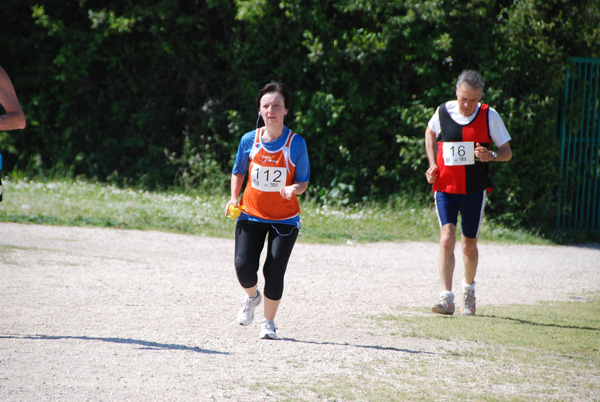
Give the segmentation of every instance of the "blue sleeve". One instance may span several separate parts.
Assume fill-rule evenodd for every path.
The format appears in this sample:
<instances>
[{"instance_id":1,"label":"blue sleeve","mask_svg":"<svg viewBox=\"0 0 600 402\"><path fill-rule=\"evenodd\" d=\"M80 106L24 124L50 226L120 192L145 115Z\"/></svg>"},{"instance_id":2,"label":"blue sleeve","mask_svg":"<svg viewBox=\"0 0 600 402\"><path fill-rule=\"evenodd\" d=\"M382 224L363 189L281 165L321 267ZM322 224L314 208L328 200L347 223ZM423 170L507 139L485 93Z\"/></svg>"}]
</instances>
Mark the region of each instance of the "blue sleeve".
<instances>
[{"instance_id":1,"label":"blue sleeve","mask_svg":"<svg viewBox=\"0 0 600 402\"><path fill-rule=\"evenodd\" d=\"M248 170L249 166L249 155L251 150L254 143L255 135L255 131L251 131L243 135L240 141L238 148L234 165L232 170L232 174L246 174Z\"/></svg>"},{"instance_id":2,"label":"blue sleeve","mask_svg":"<svg viewBox=\"0 0 600 402\"><path fill-rule=\"evenodd\" d=\"M310 178L310 166L308 152L305 140L301 137L298 134L293 140L291 147L291 157L295 164L295 175L294 180L298 182L308 182Z\"/></svg>"}]
</instances>

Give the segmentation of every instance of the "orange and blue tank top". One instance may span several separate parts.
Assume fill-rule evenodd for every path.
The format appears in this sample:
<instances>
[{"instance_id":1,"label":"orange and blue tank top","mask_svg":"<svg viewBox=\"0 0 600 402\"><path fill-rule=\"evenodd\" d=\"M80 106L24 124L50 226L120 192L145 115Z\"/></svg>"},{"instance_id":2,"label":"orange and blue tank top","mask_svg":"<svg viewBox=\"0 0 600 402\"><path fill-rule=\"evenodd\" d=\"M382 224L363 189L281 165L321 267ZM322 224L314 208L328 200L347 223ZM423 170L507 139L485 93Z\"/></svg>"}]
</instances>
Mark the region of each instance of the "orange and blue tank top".
<instances>
[{"instance_id":1,"label":"orange and blue tank top","mask_svg":"<svg viewBox=\"0 0 600 402\"><path fill-rule=\"evenodd\" d=\"M295 193L290 201L281 197L280 190L285 186L292 185L295 181L295 165L291 159L290 145L297 134L290 130L284 130L284 134L289 131L288 136L283 146L275 150L269 150L264 146L261 137L265 127L257 129L254 141L249 157L249 167L247 184L242 197L241 203L244 207L244 212L259 219L279 221L286 220L299 216L301 210Z\"/></svg>"}]
</instances>

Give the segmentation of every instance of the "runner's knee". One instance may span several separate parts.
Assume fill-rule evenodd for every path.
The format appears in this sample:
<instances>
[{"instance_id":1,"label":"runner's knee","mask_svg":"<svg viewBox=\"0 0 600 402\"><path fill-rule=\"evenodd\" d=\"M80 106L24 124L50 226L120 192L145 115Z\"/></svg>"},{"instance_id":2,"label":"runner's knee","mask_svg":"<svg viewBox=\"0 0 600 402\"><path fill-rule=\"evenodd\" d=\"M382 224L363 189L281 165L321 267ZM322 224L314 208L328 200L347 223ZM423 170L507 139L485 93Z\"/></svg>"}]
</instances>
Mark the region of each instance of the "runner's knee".
<instances>
[{"instance_id":1,"label":"runner's knee","mask_svg":"<svg viewBox=\"0 0 600 402\"><path fill-rule=\"evenodd\" d=\"M449 227L444 227L440 235L440 245L442 249L447 250L454 250L456 239L454 232L454 231L450 230L450 226L455 231L455 227L453 225L449 225Z\"/></svg>"},{"instance_id":2,"label":"runner's knee","mask_svg":"<svg viewBox=\"0 0 600 402\"><path fill-rule=\"evenodd\" d=\"M239 282L242 287L247 288L254 287L257 283L258 279L256 274L257 270L250 265L247 258L243 256L236 256L234 263L237 277Z\"/></svg>"},{"instance_id":3,"label":"runner's knee","mask_svg":"<svg viewBox=\"0 0 600 402\"><path fill-rule=\"evenodd\" d=\"M472 241L464 241L464 239L463 238L462 246L463 254L469 257L472 257L477 255L478 251L477 247L477 243Z\"/></svg>"}]
</instances>

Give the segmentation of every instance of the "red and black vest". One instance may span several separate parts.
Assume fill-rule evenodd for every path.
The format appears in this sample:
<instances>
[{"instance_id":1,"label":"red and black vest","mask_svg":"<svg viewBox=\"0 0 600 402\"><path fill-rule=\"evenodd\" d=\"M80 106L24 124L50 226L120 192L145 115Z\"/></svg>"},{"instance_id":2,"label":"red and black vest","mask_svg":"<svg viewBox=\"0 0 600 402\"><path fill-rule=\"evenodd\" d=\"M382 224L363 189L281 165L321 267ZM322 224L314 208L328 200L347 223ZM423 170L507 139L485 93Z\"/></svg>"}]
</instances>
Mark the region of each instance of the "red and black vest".
<instances>
[{"instance_id":1,"label":"red and black vest","mask_svg":"<svg viewBox=\"0 0 600 402\"><path fill-rule=\"evenodd\" d=\"M489 132L488 113L490 107L486 104L482 104L479 109L475 118L468 124L462 125L454 121L448 112L445 103L439 106L440 131L436 138L438 149L436 160L439 171L438 179L433 184L433 191L439 191L454 194L470 194L479 193L485 190L488 192L492 191L493 187L489 172L488 163L484 163L477 160L471 165L446 166L442 153L442 142L471 142L478 143L490 149L492 142Z\"/></svg>"}]
</instances>

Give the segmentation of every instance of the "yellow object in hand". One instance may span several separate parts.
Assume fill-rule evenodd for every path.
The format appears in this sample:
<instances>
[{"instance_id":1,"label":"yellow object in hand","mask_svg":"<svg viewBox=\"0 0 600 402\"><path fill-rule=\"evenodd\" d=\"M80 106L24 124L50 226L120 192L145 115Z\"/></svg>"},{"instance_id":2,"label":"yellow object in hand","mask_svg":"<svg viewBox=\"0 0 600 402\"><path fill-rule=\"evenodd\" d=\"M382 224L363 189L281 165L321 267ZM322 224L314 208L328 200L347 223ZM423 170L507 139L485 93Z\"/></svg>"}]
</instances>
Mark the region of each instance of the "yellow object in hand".
<instances>
[{"instance_id":1,"label":"yellow object in hand","mask_svg":"<svg viewBox=\"0 0 600 402\"><path fill-rule=\"evenodd\" d=\"M237 219L240 214L244 208L241 206L237 207L233 204L229 206L228 211L229 212L228 217L233 219Z\"/></svg>"}]
</instances>

